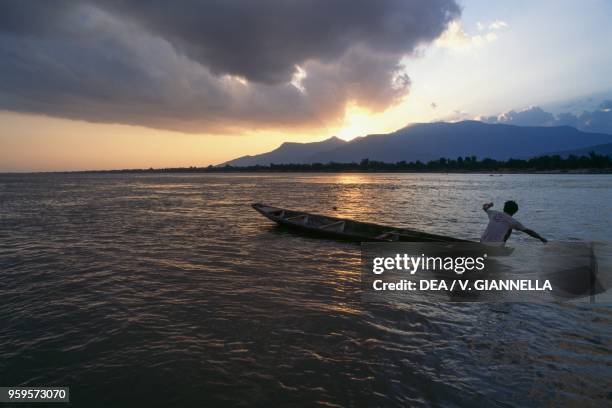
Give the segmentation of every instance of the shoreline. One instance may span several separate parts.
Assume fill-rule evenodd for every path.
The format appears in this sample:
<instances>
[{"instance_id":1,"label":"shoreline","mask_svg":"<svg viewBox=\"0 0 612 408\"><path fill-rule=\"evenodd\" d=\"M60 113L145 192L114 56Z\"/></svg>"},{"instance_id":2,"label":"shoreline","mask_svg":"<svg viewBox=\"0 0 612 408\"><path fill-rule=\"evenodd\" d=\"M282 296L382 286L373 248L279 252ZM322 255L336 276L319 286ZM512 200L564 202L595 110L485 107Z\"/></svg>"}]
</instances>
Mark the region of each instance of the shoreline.
<instances>
[{"instance_id":1,"label":"shoreline","mask_svg":"<svg viewBox=\"0 0 612 408\"><path fill-rule=\"evenodd\" d=\"M338 163L318 163L302 164L298 163L243 166L217 165L180 167L88 170L15 172L17 174L160 174L209 173L397 173L418 174L422 173L445 174L612 174L612 156L600 155L591 152L588 156L570 156L564 158L558 155L534 157L530 159L516 159L498 160L487 158L478 161L477 156L461 157L454 159L442 158L425 163L420 161L412 162L401 161L394 163L390 163L364 159L359 163L354 162ZM14 174L1 172L0 174Z\"/></svg>"},{"instance_id":2,"label":"shoreline","mask_svg":"<svg viewBox=\"0 0 612 408\"><path fill-rule=\"evenodd\" d=\"M480 170L417 170L403 171L399 170L361 169L341 169L335 170L331 169L311 170L299 169L301 170L273 169L267 168L258 170L254 169L246 169L234 168L230 169L222 168L216 168L210 169L206 167L200 168L191 167L189 168L132 169L88 170L48 171L2 172L0 172L0 175L34 175L57 174L230 174L234 173L247 174L284 173L305 173L322 174L326 173L335 174L397 174L480 174L499 175L522 174L539 174L543 175L554 174L582 175L605 174L612 174L612 168L596 169L560 169L550 170L526 169L522 170L510 169L501 169L488 171Z\"/></svg>"}]
</instances>

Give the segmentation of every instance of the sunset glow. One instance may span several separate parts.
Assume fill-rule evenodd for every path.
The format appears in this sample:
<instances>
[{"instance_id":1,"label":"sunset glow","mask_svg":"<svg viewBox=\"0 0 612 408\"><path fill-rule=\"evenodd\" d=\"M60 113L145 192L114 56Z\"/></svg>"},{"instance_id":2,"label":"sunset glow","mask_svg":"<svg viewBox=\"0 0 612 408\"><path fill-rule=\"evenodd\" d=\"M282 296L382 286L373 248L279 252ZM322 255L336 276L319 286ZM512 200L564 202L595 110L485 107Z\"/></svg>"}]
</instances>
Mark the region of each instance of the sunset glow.
<instances>
[{"instance_id":1,"label":"sunset glow","mask_svg":"<svg viewBox=\"0 0 612 408\"><path fill-rule=\"evenodd\" d=\"M336 136L348 141L360 136L392 132L414 122L451 121L498 117L507 122L528 109L575 115L598 108L603 101L612 98L608 67L612 64L612 56L607 50L612 34L605 15L571 2L555 3L559 23L547 25L545 1L520 12L504 3L492 4L466 0L459 9L451 9L456 17L436 28L440 32L426 41L411 43L402 35L387 40L398 44L380 44L371 39L354 39L368 42L368 49L338 40L343 53L331 57L326 44L320 44L322 57L294 58L294 47L284 50L287 61L275 61L281 53L255 43L266 60L242 66L230 58L219 67L196 53L183 52L182 43L173 44L135 28L143 17L126 5L126 10L87 8L71 10L67 18L74 19L74 30L88 34L68 41L62 36L48 38L55 48L68 55L61 63L67 70L45 69L49 78L30 79L17 69L24 64L41 66L56 56L37 42L37 36L24 37L33 49L42 48L6 64L4 77L20 78L23 83L0 88L0 117L3 126L0 135L0 171L78 170L82 169L201 166L222 163L233 158L270 151L286 141L313 142ZM115 63L97 62L105 35L117 51ZM34 80L50 85L41 89L30 88ZM199 44L186 30L182 41ZM21 53L26 48L4 49L4 53ZM539 64L525 69L525 62L537 59ZM114 74L115 67L125 67L125 74ZM226 58L225 48L218 48L219 58ZM379 53L378 48L390 46L389 51ZM127 78L127 72L137 73L135 78ZM105 31L113 26L112 35ZM588 67L590 75L582 75ZM72 76L65 75L72 68Z\"/></svg>"}]
</instances>

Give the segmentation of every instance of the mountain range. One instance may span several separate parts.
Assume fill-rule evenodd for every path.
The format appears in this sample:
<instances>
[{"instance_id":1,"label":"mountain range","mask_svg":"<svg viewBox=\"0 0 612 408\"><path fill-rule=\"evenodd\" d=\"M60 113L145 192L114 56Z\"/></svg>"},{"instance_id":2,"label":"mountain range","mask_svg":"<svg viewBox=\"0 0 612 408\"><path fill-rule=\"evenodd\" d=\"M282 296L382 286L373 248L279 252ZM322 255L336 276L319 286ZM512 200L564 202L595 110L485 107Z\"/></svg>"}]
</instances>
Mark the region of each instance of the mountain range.
<instances>
[{"instance_id":1,"label":"mountain range","mask_svg":"<svg viewBox=\"0 0 612 408\"><path fill-rule=\"evenodd\" d=\"M550 127L528 127L500 124L489 124L478 121L464 121L452 123L442 122L414 124L391 133L370 135L356 138L348 142L335 137L319 142L307 143L284 143L276 149L267 153L237 158L222 164L239 167L257 165L284 164L326 163L333 162L342 163L359 162L363 159L394 163L400 161L413 162L418 160L425 162L443 157L450 158L473 156L503 160L514 158L527 158L557 152L564 155L580 153L585 154L592 150L606 154L612 145L612 134L607 134L582 132L570 126Z\"/></svg>"}]
</instances>

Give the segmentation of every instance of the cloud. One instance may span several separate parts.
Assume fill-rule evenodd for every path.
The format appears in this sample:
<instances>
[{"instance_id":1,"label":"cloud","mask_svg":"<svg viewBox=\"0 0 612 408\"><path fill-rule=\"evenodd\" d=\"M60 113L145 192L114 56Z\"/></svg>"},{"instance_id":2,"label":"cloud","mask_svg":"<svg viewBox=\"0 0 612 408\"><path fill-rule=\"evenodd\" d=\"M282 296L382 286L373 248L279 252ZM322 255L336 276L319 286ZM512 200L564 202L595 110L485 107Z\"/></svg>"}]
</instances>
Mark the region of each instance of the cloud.
<instances>
[{"instance_id":1,"label":"cloud","mask_svg":"<svg viewBox=\"0 0 612 408\"><path fill-rule=\"evenodd\" d=\"M580 122L577 116L572 113L566 113L568 112L564 113L558 114L554 122L555 125L562 126L570 126L575 128L579 128L580 124Z\"/></svg>"},{"instance_id":2,"label":"cloud","mask_svg":"<svg viewBox=\"0 0 612 408\"><path fill-rule=\"evenodd\" d=\"M496 116L486 117L480 117L479 120L489 123L497 123L510 124L522 126L571 126L583 131L612 134L612 100L605 100L600 104L599 108L591 111L584 111L580 114L566 112L555 115L536 106L532 106L522 110L518 111L513 110Z\"/></svg>"},{"instance_id":3,"label":"cloud","mask_svg":"<svg viewBox=\"0 0 612 408\"><path fill-rule=\"evenodd\" d=\"M480 22L477 23L477 28L482 34L473 35L467 34L460 20L455 20L450 23L447 29L435 42L436 46L461 51L467 51L495 41L498 39L498 35L494 31L499 30L508 26L505 22L497 20L488 25L488 32L484 32L487 26Z\"/></svg>"},{"instance_id":4,"label":"cloud","mask_svg":"<svg viewBox=\"0 0 612 408\"><path fill-rule=\"evenodd\" d=\"M598 110L590 111L585 111L578 116L579 126L580 129L593 132L612 133L612 100L607 100L602 102Z\"/></svg>"},{"instance_id":5,"label":"cloud","mask_svg":"<svg viewBox=\"0 0 612 408\"><path fill-rule=\"evenodd\" d=\"M0 4L0 109L100 122L114 122L194 132L215 131L234 131L254 127L308 127L328 124L342 117L345 106L350 103L374 110L382 110L403 98L409 90L410 81L400 61L419 47L436 39L461 12L454 0L419 2L399 0L339 0L331 2L324 0L286 1L282 0L184 1L170 6L166 1L154 0L144 3L121 0L32 2L9 1Z\"/></svg>"},{"instance_id":6,"label":"cloud","mask_svg":"<svg viewBox=\"0 0 612 408\"><path fill-rule=\"evenodd\" d=\"M601 103L600 108L602 110L605 112L610 112L612 109L612 100L606 100Z\"/></svg>"},{"instance_id":7,"label":"cloud","mask_svg":"<svg viewBox=\"0 0 612 408\"><path fill-rule=\"evenodd\" d=\"M509 27L508 26L508 24L504 21L499 20L495 20L495 21L489 24L489 29L492 30L497 30L501 29Z\"/></svg>"},{"instance_id":8,"label":"cloud","mask_svg":"<svg viewBox=\"0 0 612 408\"><path fill-rule=\"evenodd\" d=\"M468 112L458 109L457 109L446 115L437 118L433 122L457 122L469 120L478 120L481 118L476 117L472 114Z\"/></svg>"},{"instance_id":9,"label":"cloud","mask_svg":"<svg viewBox=\"0 0 612 408\"><path fill-rule=\"evenodd\" d=\"M494 119L494 123L501 123L524 126L551 126L554 122L555 119L553 114L546 112L538 106L531 106L517 112L513 110L501 114Z\"/></svg>"}]
</instances>

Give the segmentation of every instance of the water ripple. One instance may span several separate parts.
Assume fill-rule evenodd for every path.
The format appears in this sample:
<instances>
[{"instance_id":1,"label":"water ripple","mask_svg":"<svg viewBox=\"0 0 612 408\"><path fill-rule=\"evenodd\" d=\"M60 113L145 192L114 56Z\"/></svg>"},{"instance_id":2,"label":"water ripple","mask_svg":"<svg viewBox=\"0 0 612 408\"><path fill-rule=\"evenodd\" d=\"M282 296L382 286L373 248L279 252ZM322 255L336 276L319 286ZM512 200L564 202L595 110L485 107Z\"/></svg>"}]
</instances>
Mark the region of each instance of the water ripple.
<instances>
[{"instance_id":1,"label":"water ripple","mask_svg":"<svg viewBox=\"0 0 612 408\"><path fill-rule=\"evenodd\" d=\"M0 382L4 385L70 385L72 402L78 406L279 406L468 406L597 405L610 401L612 370L612 311L605 307L561 305L483 304L447 304L419 299L412 303L362 303L360 296L360 250L359 245L304 237L274 228L247 205L256 201L471 238L477 237L484 226L479 204L516 197L522 204L521 219L552 239L609 239L612 221L584 208L583 197L588 196L592 207L612 213L612 179L608 176L506 176L492 179L484 175L282 175L1 175L0 182Z\"/></svg>"}]
</instances>

